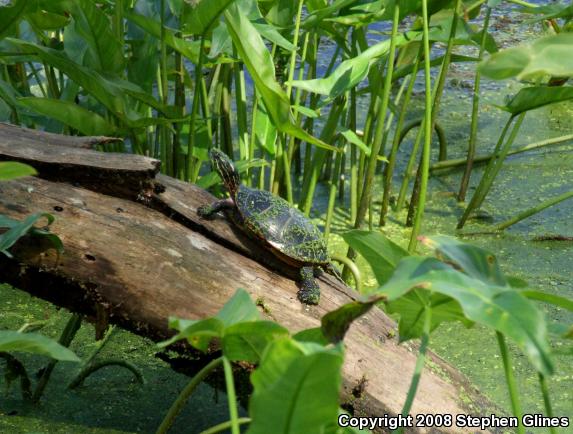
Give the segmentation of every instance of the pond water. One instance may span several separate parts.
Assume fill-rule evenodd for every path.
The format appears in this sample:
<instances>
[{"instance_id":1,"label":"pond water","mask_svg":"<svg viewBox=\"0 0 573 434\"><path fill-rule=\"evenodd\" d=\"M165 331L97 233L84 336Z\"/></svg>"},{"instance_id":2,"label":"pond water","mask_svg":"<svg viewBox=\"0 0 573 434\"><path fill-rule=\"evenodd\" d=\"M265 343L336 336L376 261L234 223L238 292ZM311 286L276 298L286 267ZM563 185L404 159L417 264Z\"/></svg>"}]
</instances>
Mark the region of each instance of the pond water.
<instances>
[{"instance_id":1,"label":"pond water","mask_svg":"<svg viewBox=\"0 0 573 434\"><path fill-rule=\"evenodd\" d=\"M142 371L147 383L143 386L132 381L131 373L116 367L106 368L90 377L83 386L71 391L66 388L78 369L63 362L57 365L40 406L23 405L16 383L0 396L0 433L121 433L154 432L174 399L190 378L175 372L164 362L156 357L155 345L148 340L117 329L99 357L129 360ZM512 227L502 235L486 235L469 238L471 242L494 251L506 273L524 278L533 288L573 298L573 242L541 242L533 240L536 236L550 234L573 236L573 201L568 201L547 210ZM569 145L509 157L483 207L496 223L540 202L570 189L573 176L573 154ZM463 372L482 392L507 411L509 406L502 369L494 334L480 327L466 329L456 324L445 324L432 335L431 348ZM455 79L447 89L439 120L447 135L451 159L464 156L469 130L471 95L460 83L473 80L473 65L454 65L450 77ZM11 287L0 285L0 328L16 329L28 321L46 320L43 334L57 338L70 315ZM461 172L457 171L432 177L425 221L422 232L426 234L454 234L455 225L463 209L451 193L457 191ZM203 384L192 398L170 432L179 433L196 432L228 419L225 395ZM573 104L560 104L527 114L515 147L570 133L573 129ZM555 414L573 416L573 372L571 358L556 356L557 373L548 381ZM512 346L512 354L525 412L542 412L542 401L535 374L524 356ZM513 45L540 33L537 26L523 26L523 17L515 14L506 6L497 12L494 22L501 23L495 35L502 46ZM487 153L493 146L508 116L487 103L480 111L479 154ZM486 82L483 102L499 103L504 95L519 89L516 82ZM402 226L406 213L394 214L383 231L400 244L406 245L410 230ZM94 328L84 324L71 347L81 357L86 357L93 349ZM337 234L347 229L348 217L344 207L338 207L329 248L333 251L346 251L341 239ZM320 186L314 216L320 224L328 196L325 187ZM548 318L569 324L573 323L573 315L556 308L546 308ZM22 357L29 373L34 374L46 361L34 357ZM375 282L366 264L359 259L358 264L366 275L366 284L372 286ZM493 224L470 221L469 227L485 231ZM405 142L398 167L404 167L409 141ZM474 189L482 173L482 168L477 168L472 178ZM379 208L380 188L374 192L375 208ZM555 351L566 346L563 341L554 341ZM422 96L419 92L414 101L421 107ZM411 118L421 115L419 108ZM396 177L394 185L395 190L400 178Z\"/></svg>"}]
</instances>

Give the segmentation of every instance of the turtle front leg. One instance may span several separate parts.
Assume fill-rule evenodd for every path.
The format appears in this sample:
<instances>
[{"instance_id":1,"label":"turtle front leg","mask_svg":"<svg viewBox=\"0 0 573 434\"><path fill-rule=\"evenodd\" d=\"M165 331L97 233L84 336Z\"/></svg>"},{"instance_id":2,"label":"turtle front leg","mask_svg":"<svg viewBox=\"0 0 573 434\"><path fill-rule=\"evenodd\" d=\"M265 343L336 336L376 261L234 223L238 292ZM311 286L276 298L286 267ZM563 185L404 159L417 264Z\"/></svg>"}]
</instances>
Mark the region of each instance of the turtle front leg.
<instances>
[{"instance_id":1,"label":"turtle front leg","mask_svg":"<svg viewBox=\"0 0 573 434\"><path fill-rule=\"evenodd\" d=\"M319 303L320 295L320 289L314 277L314 266L306 266L301 268L300 272L301 280L301 288L298 292L298 297L301 302L305 304L317 305Z\"/></svg>"},{"instance_id":2,"label":"turtle front leg","mask_svg":"<svg viewBox=\"0 0 573 434\"><path fill-rule=\"evenodd\" d=\"M207 218L220 211L226 209L230 209L234 208L234 202L230 199L225 199L214 202L213 204L209 205L200 206L197 210L197 214L202 217Z\"/></svg>"}]
</instances>

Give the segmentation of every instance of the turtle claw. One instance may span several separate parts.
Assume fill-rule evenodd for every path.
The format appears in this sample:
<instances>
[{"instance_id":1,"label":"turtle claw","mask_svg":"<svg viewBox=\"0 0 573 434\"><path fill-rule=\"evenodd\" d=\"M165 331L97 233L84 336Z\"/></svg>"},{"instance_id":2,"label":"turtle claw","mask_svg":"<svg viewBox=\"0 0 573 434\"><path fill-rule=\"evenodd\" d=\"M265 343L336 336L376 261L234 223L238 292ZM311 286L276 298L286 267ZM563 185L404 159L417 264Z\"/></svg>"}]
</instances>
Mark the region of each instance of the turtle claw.
<instances>
[{"instance_id":1,"label":"turtle claw","mask_svg":"<svg viewBox=\"0 0 573 434\"><path fill-rule=\"evenodd\" d=\"M204 218L209 217L212 213L211 208L212 207L208 205L204 205L197 208L197 213L200 217Z\"/></svg>"},{"instance_id":2,"label":"turtle claw","mask_svg":"<svg viewBox=\"0 0 573 434\"><path fill-rule=\"evenodd\" d=\"M297 295L300 302L304 304L311 305L317 305L319 304L320 296L320 292L318 289L314 290L304 289L302 289L298 291Z\"/></svg>"}]
</instances>

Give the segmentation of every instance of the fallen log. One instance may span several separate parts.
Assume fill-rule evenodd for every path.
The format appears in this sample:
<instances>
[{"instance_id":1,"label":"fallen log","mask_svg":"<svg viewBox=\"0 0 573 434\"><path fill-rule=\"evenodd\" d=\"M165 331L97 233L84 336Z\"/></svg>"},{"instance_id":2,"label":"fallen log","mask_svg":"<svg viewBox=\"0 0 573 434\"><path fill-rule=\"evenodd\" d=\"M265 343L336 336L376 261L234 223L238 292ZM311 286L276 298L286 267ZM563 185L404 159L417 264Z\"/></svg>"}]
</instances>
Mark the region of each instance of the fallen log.
<instances>
[{"instance_id":1,"label":"fallen log","mask_svg":"<svg viewBox=\"0 0 573 434\"><path fill-rule=\"evenodd\" d=\"M319 306L303 306L297 298L296 270L281 263L221 217L210 220L199 219L196 207L215 200L209 193L195 186L156 174L158 161L140 156L103 153L76 147L73 154L50 148L50 162L46 162L46 147L59 148L55 143L44 144L40 132L14 139L12 129L8 137L0 127L0 160L8 160L19 154L21 162L22 150L14 149L14 142L26 149L26 162L38 168L39 176L0 183L0 213L16 219L41 211L50 212L57 217L50 229L62 239L66 251L61 255L25 237L12 250L14 259L0 258L0 280L75 312L93 316L103 307L111 323L156 340L165 339L172 334L167 325L167 318L172 315L196 320L215 314L239 287L244 288L264 306L263 315L283 325L293 332L318 326L323 315L357 298L355 292L326 274L319 278L322 296ZM396 324L379 309L373 309L352 325L345 339L346 350L342 401L358 415L378 416L399 414L404 401L416 361L416 345L398 343L395 337ZM431 362L423 374L412 413L490 414L492 406L459 372L432 353ZM121 188L108 185L122 178ZM459 432L460 428L450 428L448 432ZM83 160L77 152L86 154Z\"/></svg>"}]
</instances>

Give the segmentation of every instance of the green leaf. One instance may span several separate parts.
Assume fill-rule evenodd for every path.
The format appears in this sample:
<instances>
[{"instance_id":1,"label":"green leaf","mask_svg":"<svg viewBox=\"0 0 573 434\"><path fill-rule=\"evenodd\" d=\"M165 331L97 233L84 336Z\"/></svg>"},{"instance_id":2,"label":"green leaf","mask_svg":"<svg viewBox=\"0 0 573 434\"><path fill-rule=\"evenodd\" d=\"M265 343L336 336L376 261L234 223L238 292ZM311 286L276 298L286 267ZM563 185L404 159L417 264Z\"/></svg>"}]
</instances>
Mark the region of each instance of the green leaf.
<instances>
[{"instance_id":1,"label":"green leaf","mask_svg":"<svg viewBox=\"0 0 573 434\"><path fill-rule=\"evenodd\" d=\"M297 342L286 338L272 342L266 350L260 365L251 377L254 388L249 405L249 411L252 421L247 432L249 434L270 434L319 433L336 419L338 412L338 399L341 383L340 372L343 360L339 347L325 349L315 344Z\"/></svg>"},{"instance_id":2,"label":"green leaf","mask_svg":"<svg viewBox=\"0 0 573 434\"><path fill-rule=\"evenodd\" d=\"M11 33L22 18L23 16L35 2L30 0L15 0L10 7L4 6L0 8L0 39Z\"/></svg>"},{"instance_id":3,"label":"green leaf","mask_svg":"<svg viewBox=\"0 0 573 434\"><path fill-rule=\"evenodd\" d=\"M199 63L198 62L200 47L200 41L187 41L176 36L173 30L165 28L165 44L175 50L195 64ZM150 18L134 13L126 13L125 16L127 19L146 31L146 32L159 40L161 36L161 26L159 22Z\"/></svg>"},{"instance_id":4,"label":"green leaf","mask_svg":"<svg viewBox=\"0 0 573 434\"><path fill-rule=\"evenodd\" d=\"M321 325L322 333L330 342L335 343L342 341L352 322L369 311L376 303L386 298L382 296L375 296L363 301L355 301L344 305L335 310L328 313L321 318Z\"/></svg>"},{"instance_id":5,"label":"green leaf","mask_svg":"<svg viewBox=\"0 0 573 434\"><path fill-rule=\"evenodd\" d=\"M224 326L227 327L242 322L256 321L260 319L260 312L248 293L243 289L239 288L227 303L222 308L217 314L216 318L220 319Z\"/></svg>"},{"instance_id":6,"label":"green leaf","mask_svg":"<svg viewBox=\"0 0 573 434\"><path fill-rule=\"evenodd\" d=\"M472 277L482 280L483 282L501 286L507 285L507 280L500 269L499 264L495 256L490 252L482 248L466 243L460 241L455 238L447 236L441 236L423 237L418 238L425 245L437 251L441 259L444 258L446 262L453 262L466 274Z\"/></svg>"},{"instance_id":7,"label":"green leaf","mask_svg":"<svg viewBox=\"0 0 573 434\"><path fill-rule=\"evenodd\" d=\"M246 291L242 289L238 289L234 294L214 317L200 320L187 320L174 317L171 317L169 321L169 327L178 330L178 334L166 341L160 343L159 347L165 347L181 339L186 339L194 347L202 351L206 351L211 340L215 338L222 338L227 328L240 323L258 321L260 314L257 307ZM232 347L236 353L236 347Z\"/></svg>"},{"instance_id":8,"label":"green leaf","mask_svg":"<svg viewBox=\"0 0 573 434\"><path fill-rule=\"evenodd\" d=\"M391 279L375 293L387 296L389 301L396 300L416 288L420 290L432 291L451 297L458 302L467 318L500 332L514 341L528 356L535 368L548 376L554 371L547 339L547 329L544 316L531 302L518 291L508 286L499 286L486 283L482 280L467 275L436 259L412 256L402 259Z\"/></svg>"},{"instance_id":9,"label":"green leaf","mask_svg":"<svg viewBox=\"0 0 573 434\"><path fill-rule=\"evenodd\" d=\"M319 147L333 151L339 151L334 147L329 145L314 137L295 124L292 117L289 99L275 78L275 70L273 60L260 35L256 29L238 6L233 3L225 13L227 27L239 55L245 64L254 82L258 93L264 102L268 113L274 124L280 131Z\"/></svg>"},{"instance_id":10,"label":"green leaf","mask_svg":"<svg viewBox=\"0 0 573 434\"><path fill-rule=\"evenodd\" d=\"M539 86L535 87L529 87L521 89L505 106L501 106L500 108L509 112L513 115L517 115L521 113L555 103L573 99L573 87L565 86Z\"/></svg>"},{"instance_id":11,"label":"green leaf","mask_svg":"<svg viewBox=\"0 0 573 434\"><path fill-rule=\"evenodd\" d=\"M196 0L190 3L185 2L182 17L183 28L186 33L197 35L201 35L205 34L225 10L234 0Z\"/></svg>"},{"instance_id":12,"label":"green leaf","mask_svg":"<svg viewBox=\"0 0 573 434\"><path fill-rule=\"evenodd\" d=\"M18 178L28 176L36 175L37 173L35 169L29 165L17 162L0 162L0 180L9 180Z\"/></svg>"},{"instance_id":13,"label":"green leaf","mask_svg":"<svg viewBox=\"0 0 573 434\"><path fill-rule=\"evenodd\" d=\"M559 18L565 18L568 22L573 16L573 5L554 3L556 4L540 5L535 5L535 7L528 7L526 6L519 9L519 12L541 15L532 20L528 20L527 22L535 22L549 20Z\"/></svg>"},{"instance_id":14,"label":"green leaf","mask_svg":"<svg viewBox=\"0 0 573 434\"><path fill-rule=\"evenodd\" d=\"M112 30L110 21L104 12L91 0L77 0L69 4L71 14L73 18L73 22L70 26L66 27L67 40L73 33L75 37L79 37L84 41L86 50L83 64L88 67L94 69L99 72L118 75L123 72L125 65L125 59L123 55L123 48Z\"/></svg>"},{"instance_id":15,"label":"green leaf","mask_svg":"<svg viewBox=\"0 0 573 434\"><path fill-rule=\"evenodd\" d=\"M267 21L262 15L260 11L258 2L254 0L237 0L237 4L243 11L257 30L264 38L289 52L295 50L294 45L282 35L277 28L277 27L270 24Z\"/></svg>"},{"instance_id":16,"label":"green leaf","mask_svg":"<svg viewBox=\"0 0 573 434\"><path fill-rule=\"evenodd\" d=\"M299 332L293 335L293 339L294 339L300 342L309 342L318 344L324 346L328 345L330 342L324 335L321 327L315 327L317 328L306 329Z\"/></svg>"},{"instance_id":17,"label":"green leaf","mask_svg":"<svg viewBox=\"0 0 573 434\"><path fill-rule=\"evenodd\" d=\"M531 45L516 47L503 50L491 56L480 65L479 70L485 75L498 80L514 77L520 80L525 79L534 79L545 75L550 76L569 77L573 76L573 56L571 56L571 48L573 44L573 33L562 33L535 40Z\"/></svg>"},{"instance_id":18,"label":"green leaf","mask_svg":"<svg viewBox=\"0 0 573 434\"><path fill-rule=\"evenodd\" d=\"M255 136L257 145L266 151L269 155L274 156L276 149L275 145L277 137L277 130L269 116L263 102L259 97L259 102L257 106L255 125Z\"/></svg>"},{"instance_id":19,"label":"green leaf","mask_svg":"<svg viewBox=\"0 0 573 434\"><path fill-rule=\"evenodd\" d=\"M370 156L370 147L367 146L354 131L347 129L340 131L340 133L349 143L353 144L358 147L361 151L365 153L366 156ZM377 158L379 161L388 162L387 158L381 155L380 154Z\"/></svg>"},{"instance_id":20,"label":"green leaf","mask_svg":"<svg viewBox=\"0 0 573 434\"><path fill-rule=\"evenodd\" d=\"M230 326L225 329L221 344L224 356L233 361L245 361L255 363L259 362L265 349L269 343L279 338L286 337L289 335L289 331L285 328L273 322L267 321L253 321L251 322L241 322Z\"/></svg>"},{"instance_id":21,"label":"green leaf","mask_svg":"<svg viewBox=\"0 0 573 434\"><path fill-rule=\"evenodd\" d=\"M0 253L3 253L9 257L11 257L11 255L8 251L17 241L27 233L40 218L45 217L48 221L48 225L54 221L54 217L50 214L46 213L36 213L27 217L22 221L14 225L7 231L1 234L0 235Z\"/></svg>"},{"instance_id":22,"label":"green leaf","mask_svg":"<svg viewBox=\"0 0 573 434\"><path fill-rule=\"evenodd\" d=\"M546 293L541 291L530 290L526 290L521 292L524 296L531 300L539 301L551 304L560 307L569 311L573 313L573 300L553 294Z\"/></svg>"},{"instance_id":23,"label":"green leaf","mask_svg":"<svg viewBox=\"0 0 573 434\"><path fill-rule=\"evenodd\" d=\"M199 350L205 352L208 348L209 344L212 339L222 337L224 326L221 320L217 318L209 318L202 320L188 320L172 317L169 320L169 327L177 330L180 332L169 339L158 344L161 349L179 340L186 339L190 345Z\"/></svg>"},{"instance_id":24,"label":"green leaf","mask_svg":"<svg viewBox=\"0 0 573 434\"><path fill-rule=\"evenodd\" d=\"M98 114L90 111L78 105L74 102L47 98L23 97L18 99L19 104L40 114L49 118L58 120L64 124L73 128L85 135L97 136L99 135L110 136L116 133L115 127L106 121L107 120Z\"/></svg>"},{"instance_id":25,"label":"green leaf","mask_svg":"<svg viewBox=\"0 0 573 434\"><path fill-rule=\"evenodd\" d=\"M390 46L390 40L387 39L372 46L355 57L344 61L327 77L323 78L307 80L296 80L292 81L292 86L311 92L329 96L329 100L334 99L356 86L365 79L369 71L371 65L381 57L388 53ZM408 42L403 35L398 35L396 43L398 47Z\"/></svg>"},{"instance_id":26,"label":"green leaf","mask_svg":"<svg viewBox=\"0 0 573 434\"><path fill-rule=\"evenodd\" d=\"M380 286L389 279L401 259L410 254L405 250L380 233L361 230L352 230L342 234L343 239L367 261L371 267Z\"/></svg>"},{"instance_id":27,"label":"green leaf","mask_svg":"<svg viewBox=\"0 0 573 434\"><path fill-rule=\"evenodd\" d=\"M422 290L414 289L403 296L387 304L387 313L396 313L400 315L399 324L399 336L400 342L421 337L424 332L424 324L426 315L431 311L431 318L430 331L434 330L444 322L454 322L459 321L467 327L471 327L474 323L466 318L462 309L457 301L450 297L445 295Z\"/></svg>"},{"instance_id":28,"label":"green leaf","mask_svg":"<svg viewBox=\"0 0 573 434\"><path fill-rule=\"evenodd\" d=\"M62 361L66 361L79 362L80 360L72 351L53 340L39 334L33 333L23 333L12 331L8 331L0 330L0 352L25 352L47 356Z\"/></svg>"},{"instance_id":29,"label":"green leaf","mask_svg":"<svg viewBox=\"0 0 573 434\"><path fill-rule=\"evenodd\" d=\"M106 77L91 69L82 66L72 61L62 52L17 39L7 37L6 41L14 51L19 51L23 54L35 55L43 61L65 73L70 79L82 87L91 95L105 106L108 110L129 127L139 127L168 120L162 119L143 119L139 113L133 110L132 105L128 100L127 94L169 116L169 110L160 103L151 95L145 92L136 85L123 80Z\"/></svg>"},{"instance_id":30,"label":"green leaf","mask_svg":"<svg viewBox=\"0 0 573 434\"><path fill-rule=\"evenodd\" d=\"M42 30L55 31L63 28L67 26L71 21L70 17L62 14L56 13L51 13L44 10L26 14L26 20L30 22L32 26Z\"/></svg>"}]
</instances>

